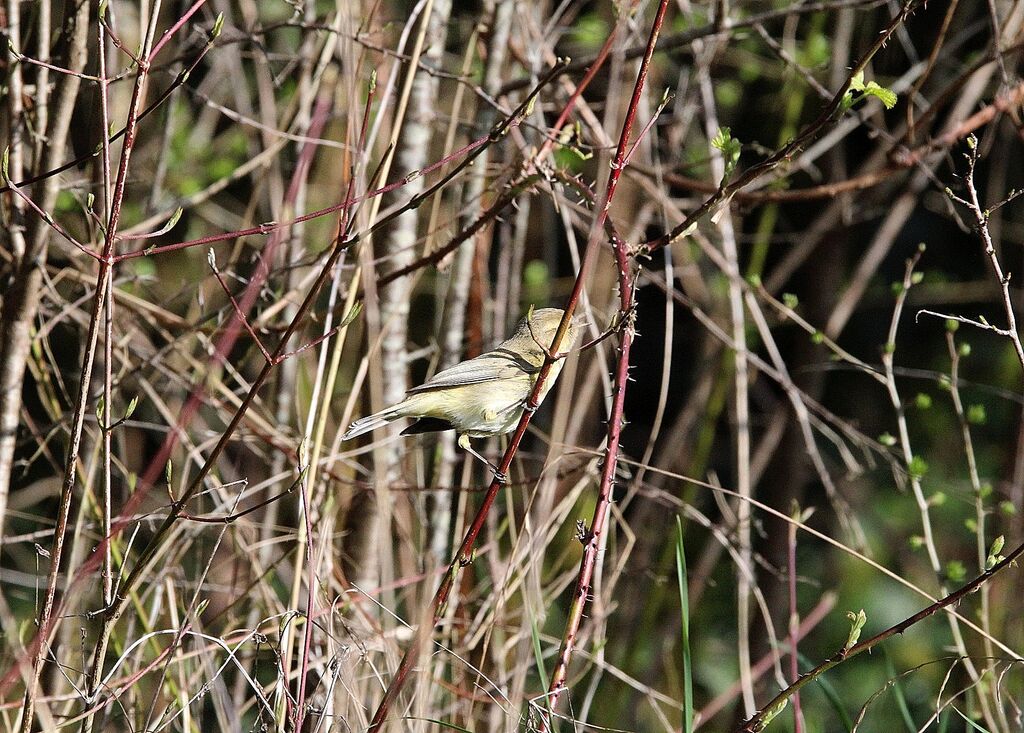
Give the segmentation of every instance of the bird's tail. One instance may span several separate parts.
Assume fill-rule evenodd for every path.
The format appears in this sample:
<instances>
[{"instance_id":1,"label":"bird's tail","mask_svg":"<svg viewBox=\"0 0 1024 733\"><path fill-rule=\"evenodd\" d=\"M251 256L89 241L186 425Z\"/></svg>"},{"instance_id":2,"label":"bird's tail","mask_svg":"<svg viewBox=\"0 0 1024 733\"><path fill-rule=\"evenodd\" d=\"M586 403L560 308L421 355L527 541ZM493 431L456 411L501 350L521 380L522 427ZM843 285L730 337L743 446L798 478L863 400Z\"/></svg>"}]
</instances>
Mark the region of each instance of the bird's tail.
<instances>
[{"instance_id":1,"label":"bird's tail","mask_svg":"<svg viewBox=\"0 0 1024 733\"><path fill-rule=\"evenodd\" d=\"M381 427L394 420L401 417L401 413L395 407L391 407L380 412L369 415L354 421L348 428L342 437L343 442Z\"/></svg>"}]
</instances>

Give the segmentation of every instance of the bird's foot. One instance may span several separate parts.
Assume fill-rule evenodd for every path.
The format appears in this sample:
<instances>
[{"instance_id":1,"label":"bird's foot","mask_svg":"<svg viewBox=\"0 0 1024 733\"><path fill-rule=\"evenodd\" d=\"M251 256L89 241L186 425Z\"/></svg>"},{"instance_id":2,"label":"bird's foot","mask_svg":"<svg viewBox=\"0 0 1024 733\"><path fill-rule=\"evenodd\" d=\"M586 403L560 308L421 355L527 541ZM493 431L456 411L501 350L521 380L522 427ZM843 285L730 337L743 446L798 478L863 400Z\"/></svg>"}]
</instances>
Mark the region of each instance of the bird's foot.
<instances>
[{"instance_id":1,"label":"bird's foot","mask_svg":"<svg viewBox=\"0 0 1024 733\"><path fill-rule=\"evenodd\" d=\"M479 452L472 448L468 434L461 434L458 439L458 445L470 454L484 463L490 468L494 475L495 480L500 484L505 485L509 484L508 476Z\"/></svg>"}]
</instances>

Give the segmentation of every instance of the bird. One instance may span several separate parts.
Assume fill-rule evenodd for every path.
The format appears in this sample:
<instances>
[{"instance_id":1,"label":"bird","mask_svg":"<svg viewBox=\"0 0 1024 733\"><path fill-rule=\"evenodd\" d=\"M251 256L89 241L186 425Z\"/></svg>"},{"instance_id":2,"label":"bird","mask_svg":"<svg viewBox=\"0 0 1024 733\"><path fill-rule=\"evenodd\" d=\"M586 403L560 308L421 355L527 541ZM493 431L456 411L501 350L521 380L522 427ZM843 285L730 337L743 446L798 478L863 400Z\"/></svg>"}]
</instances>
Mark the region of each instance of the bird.
<instances>
[{"instance_id":1,"label":"bird","mask_svg":"<svg viewBox=\"0 0 1024 733\"><path fill-rule=\"evenodd\" d=\"M380 411L354 421L342 436L344 442L402 418L411 418L415 421L402 431L402 435L451 430L458 432L458 446L488 465L503 484L507 480L501 471L471 446L470 439L506 434L515 429L536 382L564 313L561 308L531 309L518 323L512 335L491 350L436 373L422 384L409 390L403 400ZM580 330L578 323L571 320L552 365L538 398L538 406L555 382L564 364L564 356L573 346Z\"/></svg>"}]
</instances>

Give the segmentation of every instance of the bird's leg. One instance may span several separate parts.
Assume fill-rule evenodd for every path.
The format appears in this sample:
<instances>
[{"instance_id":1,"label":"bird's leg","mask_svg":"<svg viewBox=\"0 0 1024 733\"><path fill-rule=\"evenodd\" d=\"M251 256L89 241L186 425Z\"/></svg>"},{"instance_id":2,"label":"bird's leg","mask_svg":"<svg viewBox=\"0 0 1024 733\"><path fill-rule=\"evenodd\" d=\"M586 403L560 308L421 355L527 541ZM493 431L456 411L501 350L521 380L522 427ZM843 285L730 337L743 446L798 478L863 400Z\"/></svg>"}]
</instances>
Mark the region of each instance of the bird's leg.
<instances>
[{"instance_id":1,"label":"bird's leg","mask_svg":"<svg viewBox=\"0 0 1024 733\"><path fill-rule=\"evenodd\" d=\"M487 465L492 471L496 480L502 484L509 484L507 475L498 468L472 447L470 443L469 435L464 433L459 435L457 443L463 449Z\"/></svg>"}]
</instances>

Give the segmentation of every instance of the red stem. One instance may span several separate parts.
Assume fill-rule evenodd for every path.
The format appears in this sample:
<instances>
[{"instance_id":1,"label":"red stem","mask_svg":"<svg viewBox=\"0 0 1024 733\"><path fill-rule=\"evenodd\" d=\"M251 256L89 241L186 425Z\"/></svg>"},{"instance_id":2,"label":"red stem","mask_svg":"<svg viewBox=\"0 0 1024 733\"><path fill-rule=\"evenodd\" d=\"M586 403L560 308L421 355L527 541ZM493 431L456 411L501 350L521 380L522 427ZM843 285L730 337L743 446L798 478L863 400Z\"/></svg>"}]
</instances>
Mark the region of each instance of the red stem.
<instances>
[{"instance_id":1,"label":"red stem","mask_svg":"<svg viewBox=\"0 0 1024 733\"><path fill-rule=\"evenodd\" d=\"M155 45L150 55L150 59L156 57L162 48L173 36L189 19L195 13L205 4L206 0L197 0L184 15L183 15L166 31L162 35L160 39Z\"/></svg>"},{"instance_id":2,"label":"red stem","mask_svg":"<svg viewBox=\"0 0 1024 733\"><path fill-rule=\"evenodd\" d=\"M356 197L349 197L337 204L282 222L269 222L245 229L232 231L168 245L143 248L119 255L118 260L130 259L176 251L192 247L254 235L265 235L295 224L312 220L336 212L344 210L370 199L399 189L414 179L432 172L461 157L469 154L489 142L490 134L474 141L425 168L408 173L405 177L385 186ZM518 124L516 120L513 125Z\"/></svg>"},{"instance_id":3,"label":"red stem","mask_svg":"<svg viewBox=\"0 0 1024 733\"><path fill-rule=\"evenodd\" d=\"M631 131L656 40L669 0L662 0L625 120L604 199L597 211L597 218L589 239L585 256L564 310L564 314L521 418L499 465L499 473L507 474L531 419L539 404L539 397L557 355L582 293L588 271L602 243L602 235L609 208L621 173ZM425 642L443 613L459 570L472 562L475 543L502 484L495 478L491 482L458 550L449 565L429 606L430 622L421 622L371 721L368 733L378 733L386 721L389 710L404 686ZM631 328L625 328L616 383L622 387L617 391L609 431L616 437L610 438L605 471L609 471L607 485L609 493L616 462L630 346L633 336ZM620 298L627 312L633 302L629 255L620 239L613 238L620 275ZM599 528L604 519L595 522L595 528Z\"/></svg>"},{"instance_id":4,"label":"red stem","mask_svg":"<svg viewBox=\"0 0 1024 733\"><path fill-rule=\"evenodd\" d=\"M48 650L46 642L55 628L54 620L61 617L53 614L57 586L76 478L79 453L99 333L101 313L104 307L114 263L114 244L121 211L129 164L134 145L139 111L148 75L149 64L140 64L133 88L125 126L125 138L110 204L109 215L97 277L96 291L91 312L65 467L50 557L50 565L44 597L38 619L37 645L29 651L33 658L33 668L26 683L22 720L23 731L29 733L33 723L35 702L42 670ZM91 678L88 682L91 693L97 681ZM105 168L106 180L109 180L109 168Z\"/></svg>"},{"instance_id":5,"label":"red stem","mask_svg":"<svg viewBox=\"0 0 1024 733\"><path fill-rule=\"evenodd\" d=\"M203 483L285 350L288 343L300 327L339 258L361 235L345 238L340 233L320 272L284 332L276 349L252 382L250 389L197 474L179 499L175 502L149 542L140 553L134 566L121 583L113 603L104 610L104 634L120 617L135 586L145 572L168 532ZM77 570L64 596L68 595L98 566L108 543L133 521L133 514L163 470L171 452L205 400L205 391L200 387L193 392L181 410L178 423L167 437L139 483L139 487L124 506L108 537L104 538ZM445 186L477 157L487 145L496 141L521 122L527 108L541 91L563 68L564 64L558 64L547 73L512 114L499 122L488 136L422 171L409 174L405 180L440 166L465 151L469 151L462 162L421 193L411 198L406 206L379 221L367 234L384 225L402 210L414 208ZM223 360L237 339L241 328L236 317L215 346L214 358ZM33 640L27 645L26 658L44 655L44 640L52 630L46 625L41 625ZM0 681L1 698L20 677L23 658L6 672ZM241 302L244 310L250 309L260 289L253 277L253 285ZM101 261L101 269L117 263L112 256ZM346 196L347 206L358 200ZM546 378L550 363L541 371ZM345 202L331 210L345 209ZM285 225L274 225L268 231L279 229Z\"/></svg>"},{"instance_id":6,"label":"red stem","mask_svg":"<svg viewBox=\"0 0 1024 733\"><path fill-rule=\"evenodd\" d=\"M629 375L629 357L635 334L632 322L628 322L622 332L618 361L614 377L613 398L608 423L608 432L600 484L590 528L585 537L584 550L559 653L552 674L539 727L542 733L550 728L550 715L565 688L569 663L574 649L596 566L609 509L617 466L622 428L624 424L624 404ZM636 117L651 61L667 8L668 0L661 0L651 30L622 128L603 203L591 235L588 251L604 229L604 223L629 151L630 132ZM625 242L616 235L611 239L617 265L621 316L628 319L633 306L632 261Z\"/></svg>"}]
</instances>

